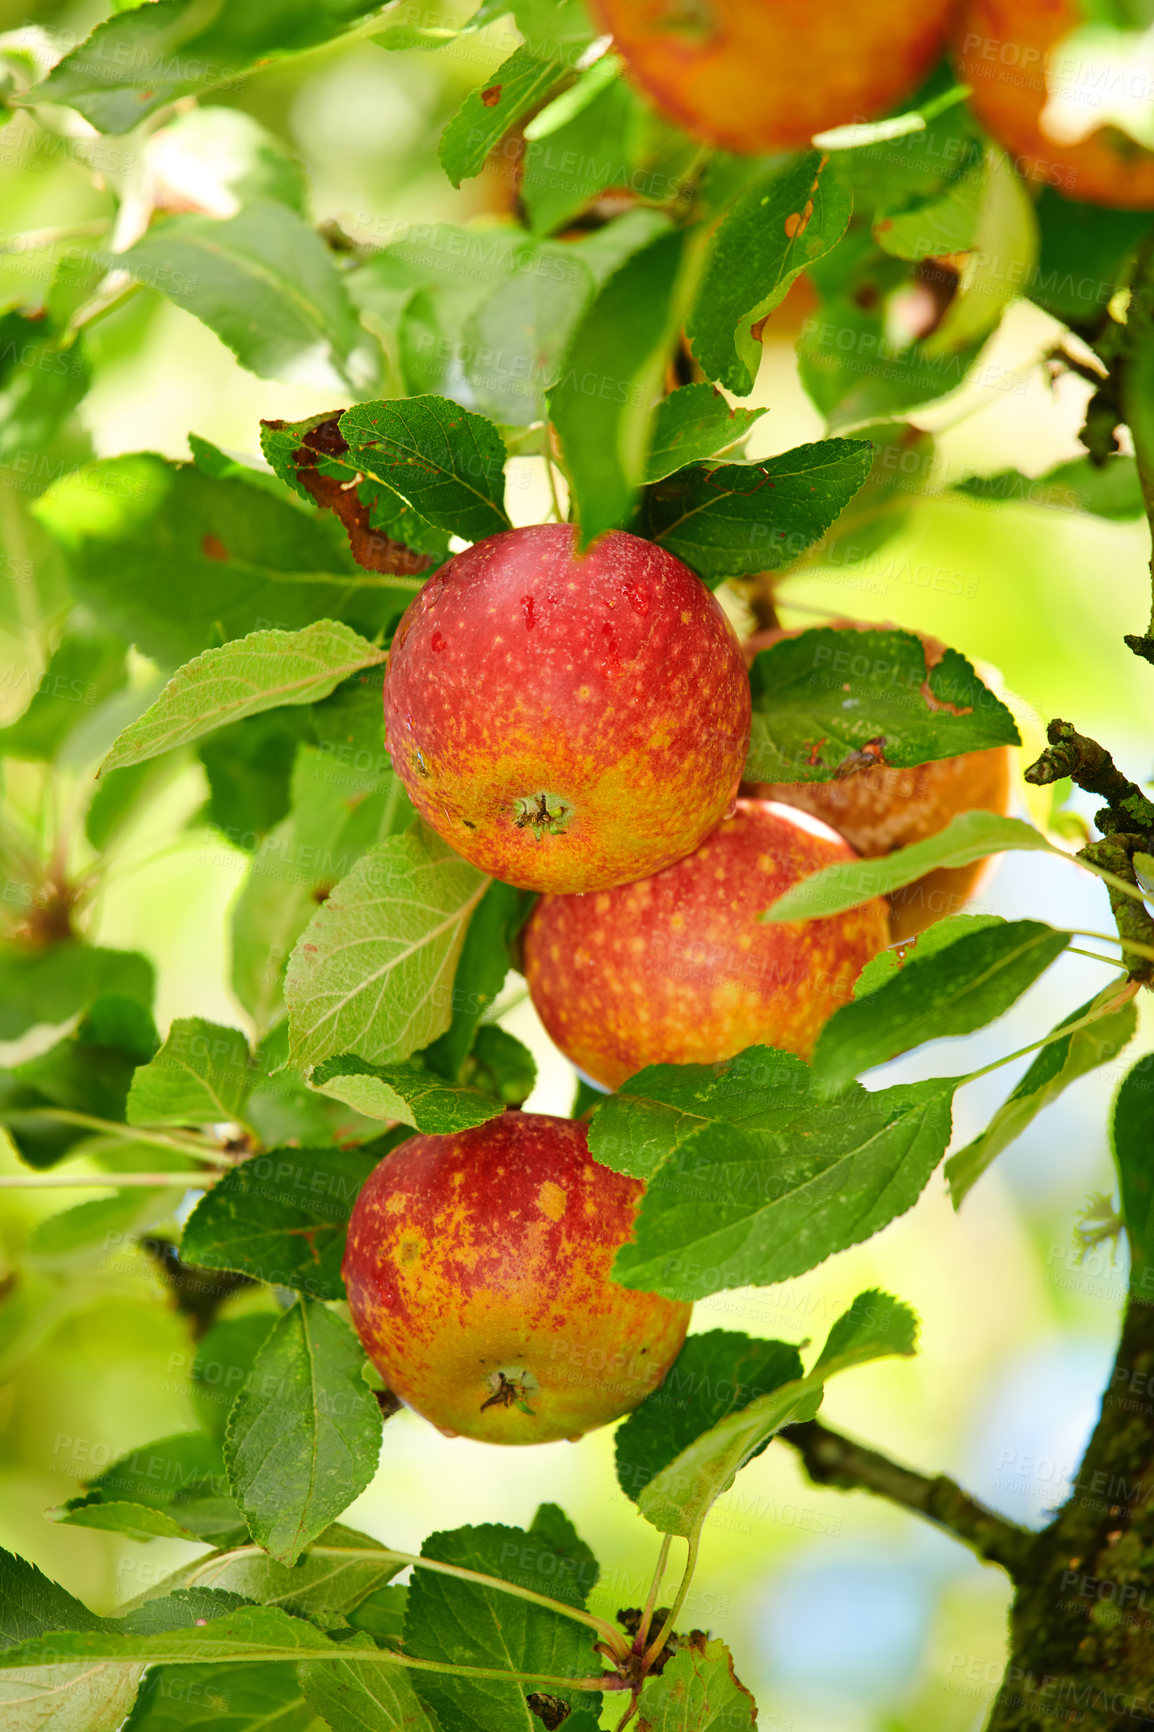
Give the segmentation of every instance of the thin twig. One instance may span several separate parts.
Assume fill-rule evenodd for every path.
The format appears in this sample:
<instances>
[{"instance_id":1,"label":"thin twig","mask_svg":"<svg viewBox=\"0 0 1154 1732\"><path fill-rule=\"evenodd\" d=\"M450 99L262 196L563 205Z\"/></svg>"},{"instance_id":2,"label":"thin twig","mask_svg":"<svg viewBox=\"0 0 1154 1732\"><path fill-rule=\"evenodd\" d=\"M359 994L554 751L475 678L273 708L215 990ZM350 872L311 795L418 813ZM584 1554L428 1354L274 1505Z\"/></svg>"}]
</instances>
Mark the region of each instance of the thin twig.
<instances>
[{"instance_id":1,"label":"thin twig","mask_svg":"<svg viewBox=\"0 0 1154 1732\"><path fill-rule=\"evenodd\" d=\"M1016 1581L1022 1574L1036 1542L1033 1535L985 1507L946 1476L927 1476L905 1467L813 1420L784 1428L779 1435L799 1452L811 1481L842 1490L865 1489L924 1518L961 1541L984 1560L1002 1566Z\"/></svg>"}]
</instances>

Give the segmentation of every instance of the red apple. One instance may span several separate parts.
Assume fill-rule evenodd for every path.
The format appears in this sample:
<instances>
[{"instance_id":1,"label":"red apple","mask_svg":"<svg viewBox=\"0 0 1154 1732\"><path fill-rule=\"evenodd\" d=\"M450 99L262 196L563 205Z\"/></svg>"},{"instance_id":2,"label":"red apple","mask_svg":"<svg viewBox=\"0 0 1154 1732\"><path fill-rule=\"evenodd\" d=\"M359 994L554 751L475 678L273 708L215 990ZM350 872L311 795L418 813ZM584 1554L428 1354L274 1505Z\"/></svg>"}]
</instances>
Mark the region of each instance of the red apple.
<instances>
[{"instance_id":1,"label":"red apple","mask_svg":"<svg viewBox=\"0 0 1154 1732\"><path fill-rule=\"evenodd\" d=\"M743 800L692 856L638 883L590 896L547 896L537 905L525 931L524 968L533 1001L550 1036L575 1065L596 1081L613 1089L648 1064L711 1062L732 1056L752 1044L765 1044L809 1057L823 1023L852 996L852 985L864 964L889 942L885 903L877 900L827 920L767 925L758 918L783 891L827 864L856 858L846 843L824 825L767 801Z\"/></svg>"},{"instance_id":2,"label":"red apple","mask_svg":"<svg viewBox=\"0 0 1154 1732\"><path fill-rule=\"evenodd\" d=\"M692 1306L654 1294L627 1290L610 1278L615 1253L631 1236L642 1183L597 1164L588 1154L585 1123L511 1110L484 1125L455 1135L411 1137L378 1165L365 1184L353 1209L343 1267L353 1321L369 1356L393 1392L442 1430L487 1442L519 1445L575 1438L628 1412L660 1383L684 1341Z\"/></svg>"},{"instance_id":3,"label":"red apple","mask_svg":"<svg viewBox=\"0 0 1154 1732\"><path fill-rule=\"evenodd\" d=\"M755 153L806 148L814 132L883 114L915 86L943 51L955 0L879 0L872 6L851 5L847 0L593 0L592 12L603 29L612 33L630 76L646 96L687 131L737 153Z\"/></svg>"},{"instance_id":4,"label":"red apple","mask_svg":"<svg viewBox=\"0 0 1154 1732\"><path fill-rule=\"evenodd\" d=\"M984 809L1004 815L1010 805L1012 757L1010 747L995 747L902 769L884 765L868 766L850 776L826 783L749 784L749 792L761 798L786 803L816 816L832 827L864 858L877 858L937 835L959 812ZM906 941L946 914L956 913L978 889L989 866L985 860L964 867L935 869L889 895L891 935L895 941ZM744 646L747 662L760 650L795 632L768 631L751 637ZM919 633L929 667L937 664L946 648L938 639ZM863 622L837 619L828 623L838 630L872 629Z\"/></svg>"},{"instance_id":5,"label":"red apple","mask_svg":"<svg viewBox=\"0 0 1154 1732\"><path fill-rule=\"evenodd\" d=\"M666 551L626 532L610 531L579 558L571 525L541 525L492 536L462 553L433 575L410 605L396 633L385 682L386 735L393 763L421 817L467 860L512 885L535 890L576 892L606 888L644 876L690 853L728 808L737 791L749 733L750 691L738 640L715 598L697 576Z\"/></svg>"}]
</instances>

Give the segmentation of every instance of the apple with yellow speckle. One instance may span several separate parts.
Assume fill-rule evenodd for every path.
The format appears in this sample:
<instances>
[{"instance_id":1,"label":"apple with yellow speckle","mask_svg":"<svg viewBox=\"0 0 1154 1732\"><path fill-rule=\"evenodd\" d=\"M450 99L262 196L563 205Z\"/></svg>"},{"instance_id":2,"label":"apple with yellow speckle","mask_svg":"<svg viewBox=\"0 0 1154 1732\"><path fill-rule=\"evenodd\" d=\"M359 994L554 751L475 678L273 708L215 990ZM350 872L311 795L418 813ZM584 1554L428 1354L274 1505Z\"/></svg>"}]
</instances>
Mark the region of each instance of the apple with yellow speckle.
<instances>
[{"instance_id":1,"label":"apple with yellow speckle","mask_svg":"<svg viewBox=\"0 0 1154 1732\"><path fill-rule=\"evenodd\" d=\"M852 996L853 983L866 963L889 942L886 904L878 899L828 919L786 924L765 924L759 917L788 888L829 864L857 858L846 842L825 824L782 805L744 798L692 856L648 878L595 896L545 896L530 917L524 939L524 969L533 1002L551 1038L578 1068L604 1087L615 1088L648 1064L714 1063L759 1043L809 1057L824 1022Z\"/></svg>"},{"instance_id":2,"label":"apple with yellow speckle","mask_svg":"<svg viewBox=\"0 0 1154 1732\"><path fill-rule=\"evenodd\" d=\"M550 523L500 533L469 547L432 576L411 603L396 633L385 680L386 737L393 764L423 820L469 862L514 886L537 891L578 892L606 888L647 875L693 851L736 797L748 743L751 702L739 641L715 597L696 574L666 551L625 531L608 532L579 556L573 526Z\"/></svg>"},{"instance_id":3,"label":"apple with yellow speckle","mask_svg":"<svg viewBox=\"0 0 1154 1732\"><path fill-rule=\"evenodd\" d=\"M585 1123L511 1110L483 1125L454 1135L414 1135L378 1164L359 1194L350 1222L343 1269L354 1324L370 1358L394 1394L446 1433L497 1444L524 1445L576 1438L630 1411L661 1382L685 1339L691 1305L623 1287L610 1278L615 1252L630 1238L643 1183L598 1164L589 1156Z\"/></svg>"}]
</instances>

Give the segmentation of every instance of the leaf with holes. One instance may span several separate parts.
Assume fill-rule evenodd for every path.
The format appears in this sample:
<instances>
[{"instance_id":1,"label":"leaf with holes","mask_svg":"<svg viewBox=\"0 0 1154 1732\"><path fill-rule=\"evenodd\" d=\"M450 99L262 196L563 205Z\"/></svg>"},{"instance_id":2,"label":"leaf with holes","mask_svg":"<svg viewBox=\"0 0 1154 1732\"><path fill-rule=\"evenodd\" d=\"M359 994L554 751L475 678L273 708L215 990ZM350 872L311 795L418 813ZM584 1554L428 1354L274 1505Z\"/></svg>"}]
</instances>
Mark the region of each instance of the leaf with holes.
<instances>
[{"instance_id":1,"label":"leaf with holes","mask_svg":"<svg viewBox=\"0 0 1154 1732\"><path fill-rule=\"evenodd\" d=\"M835 246L847 229L852 209L852 195L826 167L827 158L812 150L782 168L774 167L745 190L725 217L710 243L695 303L686 330L695 356L706 375L742 396L752 391L762 353L757 325L781 302L797 275Z\"/></svg>"},{"instance_id":2,"label":"leaf with holes","mask_svg":"<svg viewBox=\"0 0 1154 1732\"><path fill-rule=\"evenodd\" d=\"M924 642L913 633L897 630L844 630L820 626L780 640L757 655L751 668L753 718L746 774L751 781L826 782L852 775L856 769L880 764L900 769L1021 741L1008 707L987 687L964 657L949 648L931 665Z\"/></svg>"},{"instance_id":3,"label":"leaf with holes","mask_svg":"<svg viewBox=\"0 0 1154 1732\"><path fill-rule=\"evenodd\" d=\"M389 485L432 525L473 542L511 527L504 505L504 466L508 452L496 427L485 417L466 410L442 396L426 395L403 400L362 403L341 415L339 429L361 469Z\"/></svg>"},{"instance_id":4,"label":"leaf with holes","mask_svg":"<svg viewBox=\"0 0 1154 1732\"><path fill-rule=\"evenodd\" d=\"M566 75L565 66L550 58L543 58L524 45L500 65L484 87L471 92L442 134L439 153L441 164L452 184L458 188L462 180L480 173L491 151L517 122L544 101Z\"/></svg>"}]
</instances>

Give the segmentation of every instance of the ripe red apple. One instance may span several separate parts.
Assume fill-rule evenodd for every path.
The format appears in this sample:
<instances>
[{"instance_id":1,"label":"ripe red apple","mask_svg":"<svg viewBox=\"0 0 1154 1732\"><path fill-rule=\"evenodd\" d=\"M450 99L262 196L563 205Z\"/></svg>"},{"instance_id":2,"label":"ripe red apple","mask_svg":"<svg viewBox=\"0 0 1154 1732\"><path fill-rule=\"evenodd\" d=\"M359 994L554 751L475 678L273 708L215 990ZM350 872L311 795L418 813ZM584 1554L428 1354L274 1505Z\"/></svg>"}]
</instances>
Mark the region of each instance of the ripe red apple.
<instances>
[{"instance_id":1,"label":"ripe red apple","mask_svg":"<svg viewBox=\"0 0 1154 1732\"><path fill-rule=\"evenodd\" d=\"M829 919L781 925L761 923L759 916L783 891L825 865L855 858L849 846L824 825L779 805L743 799L693 855L640 882L594 895L543 897L531 916L524 936L524 967L532 999L549 1034L571 1061L596 1081L613 1089L648 1064L711 1062L732 1056L751 1044L767 1044L808 1058L823 1023L852 996L852 985L864 964L889 942L885 904L878 900Z\"/></svg>"},{"instance_id":2,"label":"ripe red apple","mask_svg":"<svg viewBox=\"0 0 1154 1732\"><path fill-rule=\"evenodd\" d=\"M752 154L805 147L815 132L884 113L919 82L943 50L955 0L879 0L872 6L853 5L845 0L592 0L592 12L604 30L611 32L633 80L649 99L689 132L735 152Z\"/></svg>"},{"instance_id":3,"label":"ripe red apple","mask_svg":"<svg viewBox=\"0 0 1154 1732\"><path fill-rule=\"evenodd\" d=\"M610 1279L614 1254L630 1237L643 1184L600 1165L589 1156L585 1123L511 1110L484 1125L455 1135L411 1137L378 1165L365 1184L353 1209L343 1267L353 1321L369 1356L393 1392L442 1430L487 1442L519 1445L575 1438L628 1412L660 1383L684 1341L692 1306L654 1294L628 1290Z\"/></svg>"},{"instance_id":4,"label":"ripe red apple","mask_svg":"<svg viewBox=\"0 0 1154 1732\"><path fill-rule=\"evenodd\" d=\"M1047 129L1044 113L1054 84L1059 92L1071 92L1091 119L1104 85L1115 89L1121 80L1106 81L1103 68L1089 67L1061 49L1062 42L1089 19L1076 0L968 0L957 26L959 76L971 87L971 107L992 136L1008 150L1020 174L1037 185L1049 185L1069 199L1140 211L1154 208L1154 153L1111 124L1097 123L1083 138L1063 143ZM1133 82L1141 81L1136 67Z\"/></svg>"},{"instance_id":5,"label":"ripe red apple","mask_svg":"<svg viewBox=\"0 0 1154 1732\"><path fill-rule=\"evenodd\" d=\"M875 859L938 834L958 813L983 809L1004 815L1010 806L1012 757L1010 747L995 747L900 770L886 765L869 766L845 778L825 783L748 784L748 791L760 798L786 803L816 816L842 835L859 856ZM986 860L963 867L936 869L889 895L891 935L895 942L909 939L946 914L956 913L976 892L989 868ZM768 631L749 638L744 646L747 661L782 637L799 634ZM930 668L941 659L946 647L938 640L919 633ZM862 621L830 620L831 627L847 630L872 629Z\"/></svg>"},{"instance_id":6,"label":"ripe red apple","mask_svg":"<svg viewBox=\"0 0 1154 1732\"><path fill-rule=\"evenodd\" d=\"M396 633L385 682L386 730L392 761L422 818L469 861L515 887L575 892L605 888L644 876L692 851L728 808L737 791L749 733L750 692L738 640L714 596L694 573L664 550L623 531L609 532L578 558L571 525L541 525L492 536L460 554L433 575L410 605Z\"/></svg>"}]
</instances>

